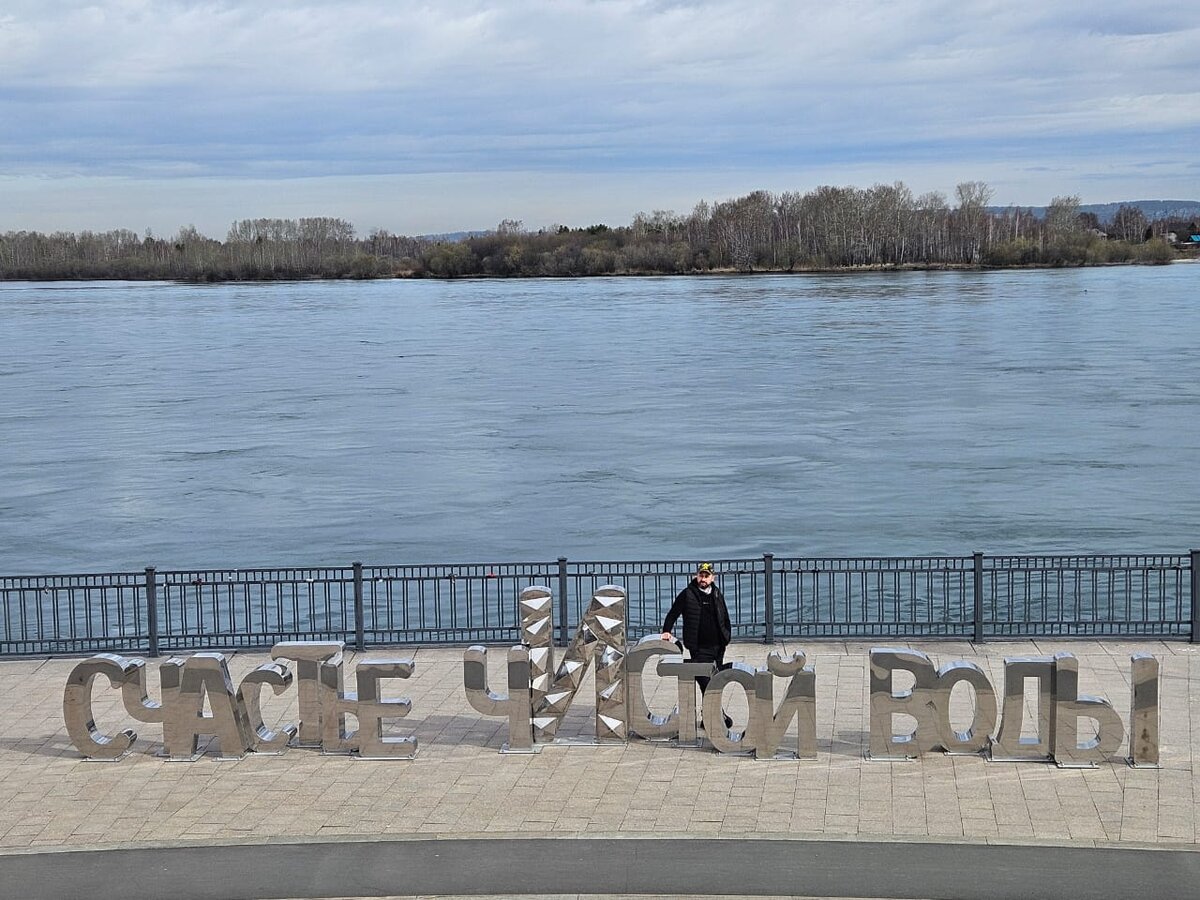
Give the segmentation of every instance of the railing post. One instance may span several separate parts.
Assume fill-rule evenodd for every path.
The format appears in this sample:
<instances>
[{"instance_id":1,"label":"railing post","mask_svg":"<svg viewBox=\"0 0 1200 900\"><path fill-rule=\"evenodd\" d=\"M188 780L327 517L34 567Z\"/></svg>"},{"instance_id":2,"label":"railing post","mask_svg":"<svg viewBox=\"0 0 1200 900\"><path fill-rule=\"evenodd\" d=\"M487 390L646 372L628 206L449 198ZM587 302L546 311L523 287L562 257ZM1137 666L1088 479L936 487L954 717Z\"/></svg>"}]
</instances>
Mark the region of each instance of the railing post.
<instances>
[{"instance_id":1,"label":"railing post","mask_svg":"<svg viewBox=\"0 0 1200 900\"><path fill-rule=\"evenodd\" d=\"M1190 553L1190 586L1191 608L1191 626L1190 643L1200 643L1200 550L1192 549Z\"/></svg>"},{"instance_id":2,"label":"railing post","mask_svg":"<svg viewBox=\"0 0 1200 900\"><path fill-rule=\"evenodd\" d=\"M975 551L973 557L974 633L974 643L983 643L985 639L984 632L984 600L983 567L984 556L983 552Z\"/></svg>"},{"instance_id":3,"label":"railing post","mask_svg":"<svg viewBox=\"0 0 1200 900\"><path fill-rule=\"evenodd\" d=\"M148 656L152 658L159 656L159 641L158 628L156 568L148 565L145 569L145 590L147 610L148 638Z\"/></svg>"},{"instance_id":4,"label":"railing post","mask_svg":"<svg viewBox=\"0 0 1200 900\"><path fill-rule=\"evenodd\" d=\"M359 561L352 562L353 573L354 614L355 622L355 635L356 649L360 652L364 650L364 602L363 579L363 564Z\"/></svg>"},{"instance_id":5,"label":"railing post","mask_svg":"<svg viewBox=\"0 0 1200 900\"><path fill-rule=\"evenodd\" d=\"M774 644L774 633L773 573L773 553L763 553L764 577L765 630L763 640L764 644Z\"/></svg>"},{"instance_id":6,"label":"railing post","mask_svg":"<svg viewBox=\"0 0 1200 900\"><path fill-rule=\"evenodd\" d=\"M559 635L558 642L559 646L568 646L569 642L568 621L568 610L567 593L568 589L567 566L567 558L560 556L558 560L558 627Z\"/></svg>"}]
</instances>

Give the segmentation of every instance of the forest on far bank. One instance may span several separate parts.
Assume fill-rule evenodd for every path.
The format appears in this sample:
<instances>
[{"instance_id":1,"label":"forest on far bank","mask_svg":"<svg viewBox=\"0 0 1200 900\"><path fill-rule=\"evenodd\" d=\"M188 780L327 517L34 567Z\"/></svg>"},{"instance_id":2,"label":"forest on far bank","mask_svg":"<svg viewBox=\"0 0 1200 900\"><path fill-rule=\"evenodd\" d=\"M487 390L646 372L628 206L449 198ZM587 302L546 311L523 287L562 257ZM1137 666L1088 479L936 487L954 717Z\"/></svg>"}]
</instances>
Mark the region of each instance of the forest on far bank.
<instances>
[{"instance_id":1,"label":"forest on far bank","mask_svg":"<svg viewBox=\"0 0 1200 900\"><path fill-rule=\"evenodd\" d=\"M40 233L14 230L0 234L0 280L133 279L222 281L318 278L592 276L626 274L696 274L710 272L785 272L875 268L1064 266L1168 262L1200 246L1195 224L1148 219L1136 206L1121 206L1110 223L1101 223L1094 214L1081 212L1078 196L1055 197L1042 214L1015 206L998 211L988 207L993 191L982 181L958 184L953 202L939 192L916 195L899 182L867 188L822 186L808 193L755 191L743 197L712 203L700 201L688 215L659 210L637 214L629 225L554 226L528 231L519 220L503 220L495 230L458 239L399 236L380 229L359 237L350 221L332 217L243 219L234 223L221 241L186 226L168 239L126 230ZM1183 234L1180 250L1168 239Z\"/></svg>"}]
</instances>

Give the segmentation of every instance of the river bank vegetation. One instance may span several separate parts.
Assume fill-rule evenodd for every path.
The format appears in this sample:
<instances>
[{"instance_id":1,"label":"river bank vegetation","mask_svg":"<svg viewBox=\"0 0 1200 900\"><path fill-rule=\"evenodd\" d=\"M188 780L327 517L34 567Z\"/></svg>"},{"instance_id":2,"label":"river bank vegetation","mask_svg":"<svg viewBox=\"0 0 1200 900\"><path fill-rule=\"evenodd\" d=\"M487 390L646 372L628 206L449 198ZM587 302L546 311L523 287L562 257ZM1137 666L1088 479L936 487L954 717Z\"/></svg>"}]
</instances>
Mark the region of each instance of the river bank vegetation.
<instances>
[{"instance_id":1,"label":"river bank vegetation","mask_svg":"<svg viewBox=\"0 0 1200 900\"><path fill-rule=\"evenodd\" d=\"M494 231L457 238L409 237L376 230L361 238L352 224L340 218L248 219L235 222L221 241L186 226L168 239L126 230L42 233L26 231L0 233L0 279L168 279L214 281L317 278L590 276L620 274L681 274L715 272L786 272L876 268L1067 266L1169 262L1178 255L1166 238L1172 222L1148 220L1136 206L1122 206L1109 224L1080 211L1079 197L1056 197L1041 216L1014 206L1000 211L988 206L993 191L983 182L960 183L952 200L937 192L916 196L900 182L866 188L824 186L807 193L755 191L743 197L714 203L700 202L686 216L660 210L636 215L629 225L525 229L520 221L504 220Z\"/></svg>"}]
</instances>

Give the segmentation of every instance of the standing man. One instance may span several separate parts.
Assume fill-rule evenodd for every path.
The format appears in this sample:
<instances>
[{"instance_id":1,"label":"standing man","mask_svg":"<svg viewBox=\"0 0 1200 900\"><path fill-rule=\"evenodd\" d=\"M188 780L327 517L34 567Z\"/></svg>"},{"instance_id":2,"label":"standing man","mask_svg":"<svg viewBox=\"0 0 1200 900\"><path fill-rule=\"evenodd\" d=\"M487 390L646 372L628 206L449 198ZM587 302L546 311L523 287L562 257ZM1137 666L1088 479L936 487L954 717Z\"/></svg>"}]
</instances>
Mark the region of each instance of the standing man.
<instances>
[{"instance_id":1,"label":"standing man","mask_svg":"<svg viewBox=\"0 0 1200 900\"><path fill-rule=\"evenodd\" d=\"M683 616L683 643L692 662L714 662L718 668L723 667L725 650L731 639L731 623L722 591L715 585L715 575L712 563L704 562L698 565L695 576L677 596L663 623L661 637L665 640L675 640L671 630L676 621ZM709 677L696 678L702 694L708 686ZM727 728L733 724L731 718L726 714L725 723Z\"/></svg>"}]
</instances>

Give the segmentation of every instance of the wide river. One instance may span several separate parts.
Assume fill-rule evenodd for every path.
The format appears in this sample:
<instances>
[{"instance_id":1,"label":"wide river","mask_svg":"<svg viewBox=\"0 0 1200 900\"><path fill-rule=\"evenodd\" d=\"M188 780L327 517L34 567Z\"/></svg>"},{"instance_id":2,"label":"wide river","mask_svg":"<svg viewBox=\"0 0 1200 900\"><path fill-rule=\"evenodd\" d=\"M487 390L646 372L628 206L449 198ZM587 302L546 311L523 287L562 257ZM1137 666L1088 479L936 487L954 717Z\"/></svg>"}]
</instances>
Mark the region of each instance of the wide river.
<instances>
[{"instance_id":1,"label":"wide river","mask_svg":"<svg viewBox=\"0 0 1200 900\"><path fill-rule=\"evenodd\" d=\"M566 280L248 284L0 283L0 575L211 566L423 563L551 559L660 559L776 554L897 555L932 553L1186 551L1200 541L1200 265L1085 270Z\"/></svg>"}]
</instances>

